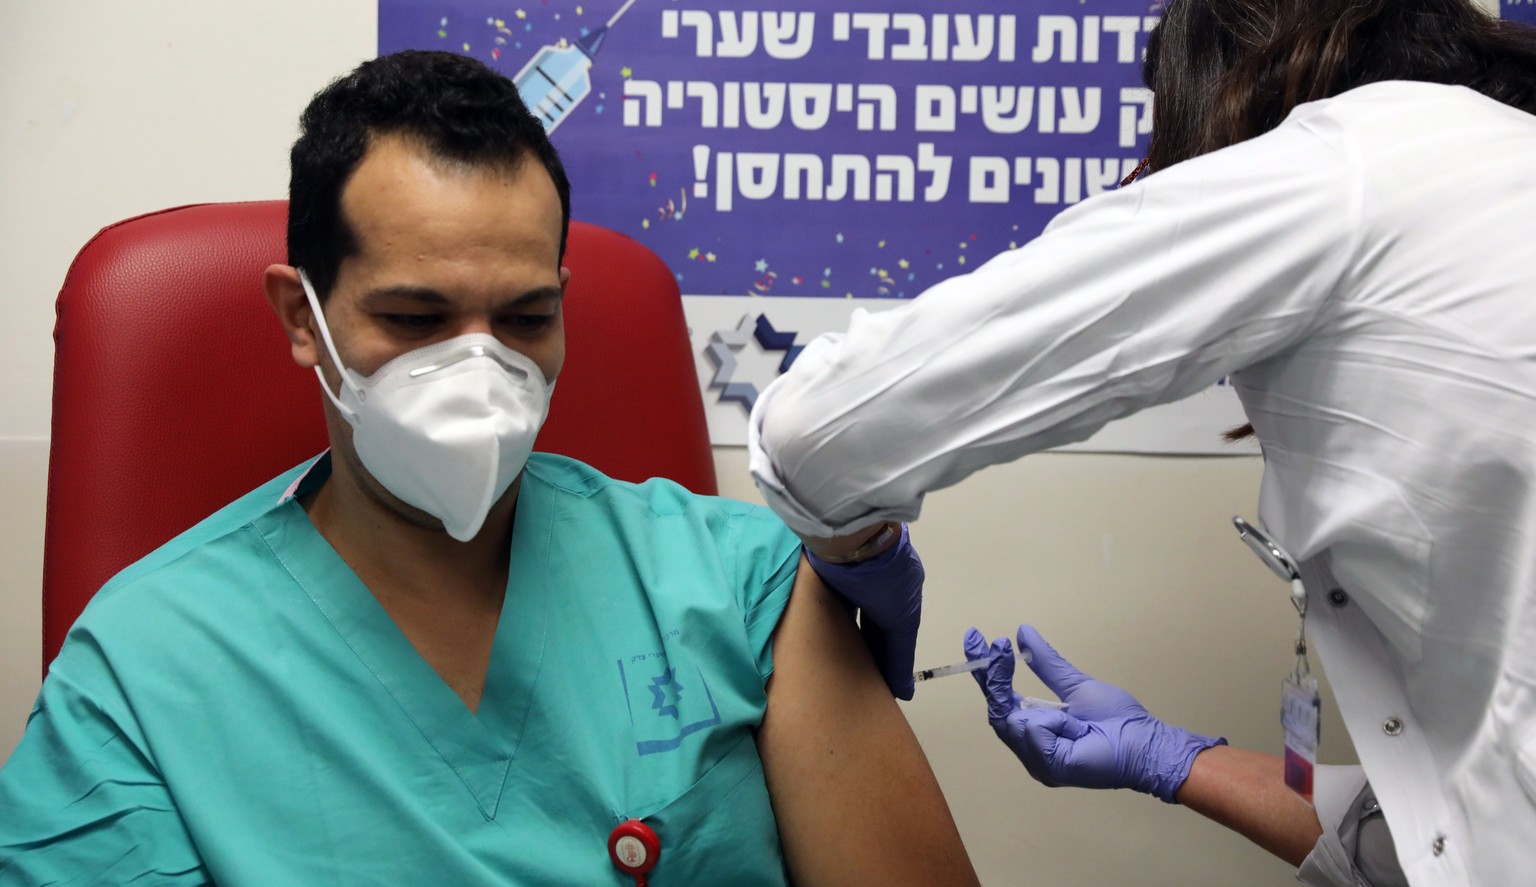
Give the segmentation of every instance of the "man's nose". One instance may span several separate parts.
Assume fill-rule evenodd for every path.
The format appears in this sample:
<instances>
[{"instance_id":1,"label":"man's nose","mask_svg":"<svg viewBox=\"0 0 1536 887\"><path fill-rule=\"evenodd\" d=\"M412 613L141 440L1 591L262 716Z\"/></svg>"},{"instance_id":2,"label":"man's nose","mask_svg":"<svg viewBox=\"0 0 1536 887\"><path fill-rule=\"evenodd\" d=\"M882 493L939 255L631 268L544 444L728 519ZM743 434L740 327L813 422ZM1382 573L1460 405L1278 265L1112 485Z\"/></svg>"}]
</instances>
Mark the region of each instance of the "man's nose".
<instances>
[{"instance_id":1,"label":"man's nose","mask_svg":"<svg viewBox=\"0 0 1536 887\"><path fill-rule=\"evenodd\" d=\"M487 315L467 315L461 318L457 335L465 335L475 333L483 333L489 335L494 335L494 329L492 319Z\"/></svg>"}]
</instances>

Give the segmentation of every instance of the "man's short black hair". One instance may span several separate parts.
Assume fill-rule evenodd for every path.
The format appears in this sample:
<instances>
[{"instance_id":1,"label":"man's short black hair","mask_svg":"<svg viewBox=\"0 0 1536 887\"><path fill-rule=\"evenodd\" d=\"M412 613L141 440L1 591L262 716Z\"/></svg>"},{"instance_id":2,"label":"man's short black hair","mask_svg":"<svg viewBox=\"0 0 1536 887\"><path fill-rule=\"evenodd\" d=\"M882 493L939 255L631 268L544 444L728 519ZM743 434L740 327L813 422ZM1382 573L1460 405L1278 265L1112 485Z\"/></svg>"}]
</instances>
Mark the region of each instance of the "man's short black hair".
<instances>
[{"instance_id":1,"label":"man's short black hair","mask_svg":"<svg viewBox=\"0 0 1536 887\"><path fill-rule=\"evenodd\" d=\"M302 114L300 136L292 148L287 240L289 264L304 269L322 300L334 286L342 259L357 252L357 239L340 210L343 188L376 137L402 135L443 159L475 166L515 168L533 155L550 174L560 197L562 212L560 253L563 257L570 216L569 182L561 162L541 123L528 111L512 81L475 60L447 51L402 51L365 62L318 93Z\"/></svg>"}]
</instances>

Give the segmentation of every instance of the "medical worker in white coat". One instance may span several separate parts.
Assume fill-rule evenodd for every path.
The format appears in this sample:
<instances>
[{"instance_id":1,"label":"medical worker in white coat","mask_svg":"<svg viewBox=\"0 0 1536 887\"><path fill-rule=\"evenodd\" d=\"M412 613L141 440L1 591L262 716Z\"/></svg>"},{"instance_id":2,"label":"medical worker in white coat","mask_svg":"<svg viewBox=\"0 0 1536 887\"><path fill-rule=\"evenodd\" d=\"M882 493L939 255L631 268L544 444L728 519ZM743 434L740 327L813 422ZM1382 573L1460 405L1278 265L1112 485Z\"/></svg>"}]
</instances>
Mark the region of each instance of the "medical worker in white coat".
<instances>
[{"instance_id":1,"label":"medical worker in white coat","mask_svg":"<svg viewBox=\"0 0 1536 887\"><path fill-rule=\"evenodd\" d=\"M1171 0L1149 47L1146 72L1157 101L1148 176L1064 211L1039 238L888 312L856 315L846 333L820 337L758 401L751 422L751 471L769 503L815 552L837 562L877 549L896 522L917 519L924 495L991 465L1087 437L1108 421L1195 393L1230 374L1266 459L1258 515L1273 537L1298 560L1309 606L1305 629L1328 674L1396 851L1372 863L1364 826L1380 819L1366 793L1346 811L1275 802L1285 791L1272 760L1164 725L1114 687L1084 678L1025 626L1019 641L1037 652L1034 667L1069 703L1065 713L1018 708L999 672L987 694L992 725L1036 777L1051 784L1136 788L1198 809L1296 863L1312 884L1409 883L1416 887L1512 887L1536 882L1536 33L1457 0Z\"/></svg>"}]
</instances>

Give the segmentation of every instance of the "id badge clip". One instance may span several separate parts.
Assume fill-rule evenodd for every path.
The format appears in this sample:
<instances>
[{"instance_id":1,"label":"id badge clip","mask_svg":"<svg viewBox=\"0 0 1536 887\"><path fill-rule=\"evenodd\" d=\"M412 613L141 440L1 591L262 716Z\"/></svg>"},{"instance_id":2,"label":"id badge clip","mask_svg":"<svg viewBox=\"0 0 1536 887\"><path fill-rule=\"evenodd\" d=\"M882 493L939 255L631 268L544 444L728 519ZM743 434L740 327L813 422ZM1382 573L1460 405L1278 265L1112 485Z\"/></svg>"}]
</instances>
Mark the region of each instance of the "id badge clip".
<instances>
[{"instance_id":1,"label":"id badge clip","mask_svg":"<svg viewBox=\"0 0 1536 887\"><path fill-rule=\"evenodd\" d=\"M1305 637L1306 595L1296 564L1283 549L1240 517L1233 517L1234 524L1243 540L1277 576L1291 585L1292 601L1299 615L1299 630L1295 646L1296 662L1294 670L1282 680L1281 719L1285 740L1284 783L1309 805L1313 804L1313 779L1320 736L1320 693L1317 679L1311 674Z\"/></svg>"}]
</instances>

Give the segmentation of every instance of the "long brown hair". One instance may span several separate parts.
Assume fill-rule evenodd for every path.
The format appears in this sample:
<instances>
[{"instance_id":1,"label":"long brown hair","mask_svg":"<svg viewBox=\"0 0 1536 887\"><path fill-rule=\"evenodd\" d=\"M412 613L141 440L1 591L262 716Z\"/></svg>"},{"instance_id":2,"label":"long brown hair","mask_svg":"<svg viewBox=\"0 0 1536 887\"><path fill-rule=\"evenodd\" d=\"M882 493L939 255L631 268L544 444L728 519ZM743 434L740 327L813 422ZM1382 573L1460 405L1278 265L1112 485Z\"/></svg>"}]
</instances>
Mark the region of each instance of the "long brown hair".
<instances>
[{"instance_id":1,"label":"long brown hair","mask_svg":"<svg viewBox=\"0 0 1536 887\"><path fill-rule=\"evenodd\" d=\"M1146 164L1150 172L1261 135L1279 125L1298 104L1334 96L1364 84L1389 80L1416 80L1468 87L1501 102L1536 115L1536 29L1490 17L1467 0L1170 0L1162 21L1150 36L1143 77L1155 96L1153 137ZM1253 435L1251 424L1225 432L1223 438L1231 443Z\"/></svg>"},{"instance_id":2,"label":"long brown hair","mask_svg":"<svg viewBox=\"0 0 1536 887\"><path fill-rule=\"evenodd\" d=\"M1360 85L1387 80L1414 80L1465 86L1512 106L1536 115L1536 29L1491 17L1467 0L1170 0L1160 26L1151 34L1144 74L1156 97L1153 137L1148 166L1154 170L1263 134L1278 125L1298 104L1334 96Z\"/></svg>"}]
</instances>

